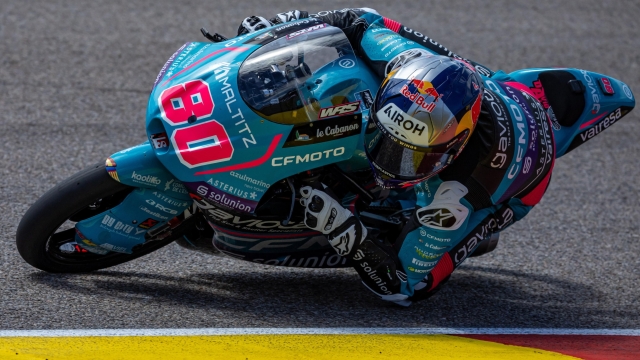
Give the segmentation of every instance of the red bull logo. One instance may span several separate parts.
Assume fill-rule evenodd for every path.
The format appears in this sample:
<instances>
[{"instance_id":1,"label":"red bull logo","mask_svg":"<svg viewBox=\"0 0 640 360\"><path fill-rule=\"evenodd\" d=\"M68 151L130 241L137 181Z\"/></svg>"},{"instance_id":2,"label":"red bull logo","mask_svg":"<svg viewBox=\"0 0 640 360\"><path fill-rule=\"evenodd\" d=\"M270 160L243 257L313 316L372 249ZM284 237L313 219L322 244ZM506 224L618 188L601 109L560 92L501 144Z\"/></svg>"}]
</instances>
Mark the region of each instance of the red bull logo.
<instances>
[{"instance_id":1,"label":"red bull logo","mask_svg":"<svg viewBox=\"0 0 640 360\"><path fill-rule=\"evenodd\" d=\"M410 82L416 90L415 92L411 92L408 85L404 85L401 90L402 95L409 99L418 105L426 111L430 113L435 109L436 103L441 95L437 91L429 81L415 80L415 79ZM426 99L431 97L433 97L433 101L430 102Z\"/></svg>"},{"instance_id":2,"label":"red bull logo","mask_svg":"<svg viewBox=\"0 0 640 360\"><path fill-rule=\"evenodd\" d=\"M415 86L418 92L424 95L428 96L432 96L437 99L439 98L439 94L432 84L428 81L417 80L415 79L413 80L412 80L411 84Z\"/></svg>"}]
</instances>

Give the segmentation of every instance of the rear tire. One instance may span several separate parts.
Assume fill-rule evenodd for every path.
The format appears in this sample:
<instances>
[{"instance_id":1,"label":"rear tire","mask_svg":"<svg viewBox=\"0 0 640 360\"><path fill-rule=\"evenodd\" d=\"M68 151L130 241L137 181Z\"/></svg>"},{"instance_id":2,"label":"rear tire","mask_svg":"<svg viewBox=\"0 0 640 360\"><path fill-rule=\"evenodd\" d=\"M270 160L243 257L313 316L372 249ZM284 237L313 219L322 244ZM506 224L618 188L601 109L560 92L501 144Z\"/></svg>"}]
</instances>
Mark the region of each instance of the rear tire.
<instances>
[{"instance_id":1,"label":"rear tire","mask_svg":"<svg viewBox=\"0 0 640 360\"><path fill-rule=\"evenodd\" d=\"M41 270L54 273L70 273L87 272L109 267L126 262L147 254L171 243L174 239L167 239L156 241L150 241L137 248L133 254L111 253L100 255L88 252L75 244L75 231L73 227L60 231L61 226L69 221L76 222L94 216L118 205L134 188L122 184L112 179L108 174L103 162L82 170L48 191L33 204L24 215L17 229L16 242L19 253L26 262Z\"/></svg>"}]
</instances>

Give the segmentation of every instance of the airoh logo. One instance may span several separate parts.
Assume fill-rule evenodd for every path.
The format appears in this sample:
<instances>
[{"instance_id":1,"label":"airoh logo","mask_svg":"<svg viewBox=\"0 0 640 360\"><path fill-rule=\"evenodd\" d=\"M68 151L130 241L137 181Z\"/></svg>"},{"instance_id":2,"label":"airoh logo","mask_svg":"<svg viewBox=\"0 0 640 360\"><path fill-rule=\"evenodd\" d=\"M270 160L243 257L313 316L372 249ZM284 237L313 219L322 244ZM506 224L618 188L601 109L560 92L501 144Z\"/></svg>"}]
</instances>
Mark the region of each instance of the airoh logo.
<instances>
[{"instance_id":1,"label":"airoh logo","mask_svg":"<svg viewBox=\"0 0 640 360\"><path fill-rule=\"evenodd\" d=\"M414 118L406 113L393 103L390 103L376 113L378 121L380 122L387 131L399 138L413 145L427 146L429 138L426 124Z\"/></svg>"}]
</instances>

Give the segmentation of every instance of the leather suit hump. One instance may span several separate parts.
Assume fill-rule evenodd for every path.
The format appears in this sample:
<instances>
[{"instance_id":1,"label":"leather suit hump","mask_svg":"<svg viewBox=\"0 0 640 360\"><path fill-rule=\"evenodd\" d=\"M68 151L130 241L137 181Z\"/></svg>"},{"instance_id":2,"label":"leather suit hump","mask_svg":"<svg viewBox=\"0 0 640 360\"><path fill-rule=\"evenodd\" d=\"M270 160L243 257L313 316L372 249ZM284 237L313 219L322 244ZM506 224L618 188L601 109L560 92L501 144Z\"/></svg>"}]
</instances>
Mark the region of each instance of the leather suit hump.
<instances>
[{"instance_id":1,"label":"leather suit hump","mask_svg":"<svg viewBox=\"0 0 640 360\"><path fill-rule=\"evenodd\" d=\"M483 97L482 111L473 134L464 150L452 164L439 175L443 181L455 180L465 185L470 190L466 198L476 210L499 204L511 198L523 198L534 190L543 182L548 183L548 175L552 169L555 150L549 121L542 106L533 96L516 88L514 84L489 81Z\"/></svg>"}]
</instances>

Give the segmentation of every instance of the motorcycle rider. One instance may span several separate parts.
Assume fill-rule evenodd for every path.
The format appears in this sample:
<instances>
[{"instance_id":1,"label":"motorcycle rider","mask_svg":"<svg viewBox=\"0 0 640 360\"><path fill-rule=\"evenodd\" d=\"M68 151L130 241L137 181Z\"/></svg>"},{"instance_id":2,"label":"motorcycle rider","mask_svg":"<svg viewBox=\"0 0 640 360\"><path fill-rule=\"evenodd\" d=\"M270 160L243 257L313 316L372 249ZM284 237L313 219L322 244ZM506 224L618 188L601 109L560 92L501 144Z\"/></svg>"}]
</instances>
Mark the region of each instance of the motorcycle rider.
<instances>
[{"instance_id":1,"label":"motorcycle rider","mask_svg":"<svg viewBox=\"0 0 640 360\"><path fill-rule=\"evenodd\" d=\"M406 306L413 300L423 299L435 293L463 261L480 246L486 246L492 236L524 217L540 200L550 181L555 149L549 120L542 106L525 85L513 81L503 72L493 72L481 65L461 57L424 35L381 15L369 7L320 12L316 14L295 10L279 14L269 20L256 16L246 18L239 27L239 36L274 25L311 17L343 30L358 55L383 79L371 109L364 145L377 185L383 189L377 201L381 205L400 198L410 216L393 244L377 238L372 230L365 227L356 214L347 209L323 186L301 188L306 226L323 233L337 252L351 260L364 285L382 299Z\"/></svg>"}]
</instances>

